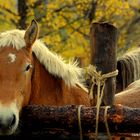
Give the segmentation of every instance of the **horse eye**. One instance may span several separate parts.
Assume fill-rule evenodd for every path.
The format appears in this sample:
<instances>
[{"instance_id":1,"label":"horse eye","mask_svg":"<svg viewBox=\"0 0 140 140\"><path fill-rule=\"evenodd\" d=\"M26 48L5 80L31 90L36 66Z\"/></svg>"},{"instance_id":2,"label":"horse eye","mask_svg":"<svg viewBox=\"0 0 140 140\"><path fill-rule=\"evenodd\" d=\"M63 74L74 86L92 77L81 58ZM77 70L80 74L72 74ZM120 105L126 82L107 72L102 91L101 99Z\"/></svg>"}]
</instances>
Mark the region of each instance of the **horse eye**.
<instances>
[{"instance_id":1,"label":"horse eye","mask_svg":"<svg viewBox=\"0 0 140 140\"><path fill-rule=\"evenodd\" d=\"M31 68L31 64L28 64L26 67L25 71L27 71Z\"/></svg>"}]
</instances>

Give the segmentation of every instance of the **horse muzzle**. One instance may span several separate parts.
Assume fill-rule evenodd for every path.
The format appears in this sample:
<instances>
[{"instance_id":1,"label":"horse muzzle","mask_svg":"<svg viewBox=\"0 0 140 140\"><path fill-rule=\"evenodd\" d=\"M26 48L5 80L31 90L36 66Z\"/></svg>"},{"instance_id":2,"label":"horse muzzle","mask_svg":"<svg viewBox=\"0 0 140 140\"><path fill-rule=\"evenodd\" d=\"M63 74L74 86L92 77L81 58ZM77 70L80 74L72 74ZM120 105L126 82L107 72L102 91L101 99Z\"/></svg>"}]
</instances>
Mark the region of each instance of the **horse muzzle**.
<instances>
[{"instance_id":1,"label":"horse muzzle","mask_svg":"<svg viewBox=\"0 0 140 140\"><path fill-rule=\"evenodd\" d=\"M16 125L16 117L13 113L9 113L9 115L7 116L2 115L4 114L0 114L0 135L9 135L13 133L13 129L15 129Z\"/></svg>"},{"instance_id":2,"label":"horse muzzle","mask_svg":"<svg viewBox=\"0 0 140 140\"><path fill-rule=\"evenodd\" d=\"M19 112L17 108L15 103L12 104L8 106L5 106L1 104L0 105L0 135L10 135L14 133L17 128L19 121Z\"/></svg>"}]
</instances>

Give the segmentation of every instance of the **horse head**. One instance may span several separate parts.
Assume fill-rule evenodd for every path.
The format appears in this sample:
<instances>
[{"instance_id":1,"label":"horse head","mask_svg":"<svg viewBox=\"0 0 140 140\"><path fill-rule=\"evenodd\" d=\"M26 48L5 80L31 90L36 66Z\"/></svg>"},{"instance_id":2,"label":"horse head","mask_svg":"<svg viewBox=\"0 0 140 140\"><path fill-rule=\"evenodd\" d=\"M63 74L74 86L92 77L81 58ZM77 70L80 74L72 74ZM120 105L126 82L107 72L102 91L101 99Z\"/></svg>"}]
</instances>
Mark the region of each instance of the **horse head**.
<instances>
[{"instance_id":1,"label":"horse head","mask_svg":"<svg viewBox=\"0 0 140 140\"><path fill-rule=\"evenodd\" d=\"M1 33L0 38L0 90L0 134L3 135L8 135L13 133L16 129L18 125L19 121L19 114L22 108L23 107L27 105L29 101L31 92L31 80L33 69L32 51L32 47L38 35L38 26L35 20L33 20L30 25L25 32L23 41L18 40L18 44L22 43L23 47L18 49L16 45L16 48L12 42L14 40L8 36L7 35L7 39L2 37L6 34L5 33ZM12 34L15 35L16 37L16 34Z\"/></svg>"}]
</instances>

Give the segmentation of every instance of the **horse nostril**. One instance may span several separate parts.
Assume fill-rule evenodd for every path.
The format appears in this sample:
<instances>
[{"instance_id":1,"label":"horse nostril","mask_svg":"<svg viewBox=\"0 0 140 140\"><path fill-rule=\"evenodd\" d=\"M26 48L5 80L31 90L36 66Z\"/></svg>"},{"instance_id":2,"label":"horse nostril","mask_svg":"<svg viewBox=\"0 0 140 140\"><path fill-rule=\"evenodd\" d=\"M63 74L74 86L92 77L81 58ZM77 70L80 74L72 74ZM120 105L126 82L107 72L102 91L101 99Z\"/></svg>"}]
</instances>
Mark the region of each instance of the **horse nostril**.
<instances>
[{"instance_id":1,"label":"horse nostril","mask_svg":"<svg viewBox=\"0 0 140 140\"><path fill-rule=\"evenodd\" d=\"M11 127L15 125L16 121L16 116L13 114L11 118L9 120L9 127Z\"/></svg>"},{"instance_id":2,"label":"horse nostril","mask_svg":"<svg viewBox=\"0 0 140 140\"><path fill-rule=\"evenodd\" d=\"M13 127L15 125L16 121L16 117L13 113L12 115L6 118L2 118L4 117L0 118L0 129L9 129Z\"/></svg>"}]
</instances>

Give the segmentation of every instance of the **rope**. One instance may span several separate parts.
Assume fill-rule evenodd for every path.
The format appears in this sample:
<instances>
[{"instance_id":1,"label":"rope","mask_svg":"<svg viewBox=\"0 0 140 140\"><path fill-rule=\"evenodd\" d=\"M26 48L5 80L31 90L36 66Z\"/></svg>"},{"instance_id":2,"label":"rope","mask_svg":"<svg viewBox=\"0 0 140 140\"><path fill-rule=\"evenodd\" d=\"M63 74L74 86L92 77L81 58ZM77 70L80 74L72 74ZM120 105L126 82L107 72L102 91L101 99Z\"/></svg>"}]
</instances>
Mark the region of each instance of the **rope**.
<instances>
[{"instance_id":1,"label":"rope","mask_svg":"<svg viewBox=\"0 0 140 140\"><path fill-rule=\"evenodd\" d=\"M116 70L112 72L110 72L106 74L101 74L101 71L97 72L96 67L95 67L91 65L90 64L86 71L88 75L92 77L91 82L92 80L92 84L91 87L89 91L90 99L93 99L93 90L95 85L97 85L98 86L100 82L100 87L104 85L106 80L109 78L114 77L118 75L118 70Z\"/></svg>"},{"instance_id":2,"label":"rope","mask_svg":"<svg viewBox=\"0 0 140 140\"><path fill-rule=\"evenodd\" d=\"M99 115L100 107L103 95L103 91L104 91L105 84L103 85L102 90L100 88L101 86L99 81L97 89L97 100L96 109L97 107L96 114L96 123L95 134L96 138L94 139L98 139L98 129ZM101 94L100 93L100 92L101 90Z\"/></svg>"},{"instance_id":3,"label":"rope","mask_svg":"<svg viewBox=\"0 0 140 140\"><path fill-rule=\"evenodd\" d=\"M82 130L81 121L81 107L84 105L79 105L78 108L78 122L80 135L80 140L83 140Z\"/></svg>"},{"instance_id":4,"label":"rope","mask_svg":"<svg viewBox=\"0 0 140 140\"><path fill-rule=\"evenodd\" d=\"M81 109L83 105L80 105L78 106L78 126L79 126L79 132L80 132L80 140L83 140L83 135L82 135L83 133L82 133L82 125L81 125ZM112 140L111 134L110 134L109 127L108 127L108 123L107 123L107 112L110 107L110 106L105 106L105 110L104 110L104 120L105 120L105 126L107 131L107 135L108 135L109 140ZM98 138L97 135L95 135L96 136L96 139ZM98 117L97 120L100 118ZM96 121L97 123L98 121ZM98 127L98 125L97 126ZM99 115L98 115L99 116Z\"/></svg>"},{"instance_id":5,"label":"rope","mask_svg":"<svg viewBox=\"0 0 140 140\"><path fill-rule=\"evenodd\" d=\"M92 79L92 84L90 89L89 92L90 99L93 100L93 94L94 86L97 85L97 98L96 109L97 107L96 114L96 123L95 136L96 138L94 139L98 139L98 126L99 116L99 112L102 101L103 95L104 95L105 81L109 78L114 77L118 74L118 70L116 70L112 72L110 72L106 74L101 74L101 71L97 72L96 68L94 66L90 65L88 68L87 73L88 71L88 76L89 74L92 78L91 81ZM107 122L107 119L105 119L105 123L107 131L109 137L110 139L110 134ZM104 118L107 118L107 112L105 108L105 115L106 117Z\"/></svg>"},{"instance_id":6,"label":"rope","mask_svg":"<svg viewBox=\"0 0 140 140\"><path fill-rule=\"evenodd\" d=\"M109 140L112 140L111 134L110 133L108 124L107 119L107 112L110 107L111 106L105 106L105 110L104 115L105 125L107 132L107 133Z\"/></svg>"}]
</instances>

